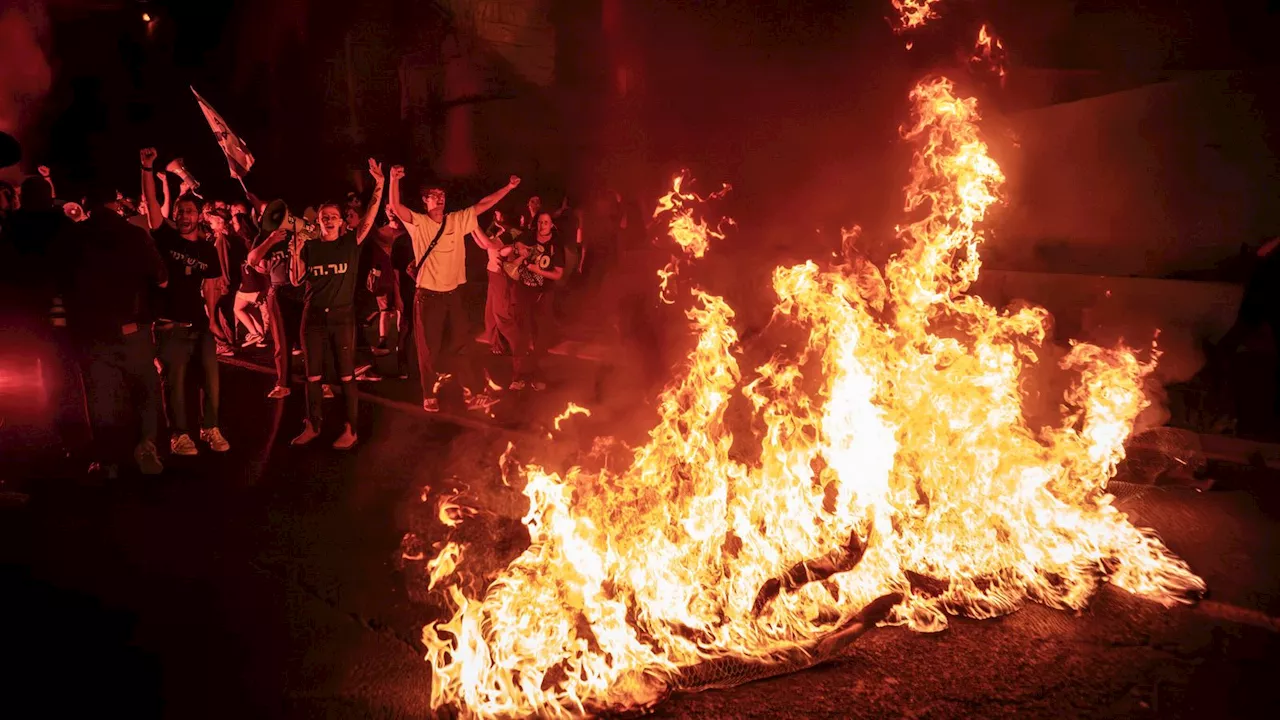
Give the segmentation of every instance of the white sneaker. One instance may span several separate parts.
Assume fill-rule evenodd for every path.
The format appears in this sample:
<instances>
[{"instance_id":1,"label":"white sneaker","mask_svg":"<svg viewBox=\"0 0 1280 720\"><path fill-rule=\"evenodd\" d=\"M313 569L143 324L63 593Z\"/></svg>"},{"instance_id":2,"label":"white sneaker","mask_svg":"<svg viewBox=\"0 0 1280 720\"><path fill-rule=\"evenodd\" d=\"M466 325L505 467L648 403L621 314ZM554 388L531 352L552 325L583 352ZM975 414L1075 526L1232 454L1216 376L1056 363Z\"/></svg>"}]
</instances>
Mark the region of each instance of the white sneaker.
<instances>
[{"instance_id":1,"label":"white sneaker","mask_svg":"<svg viewBox=\"0 0 1280 720\"><path fill-rule=\"evenodd\" d=\"M483 392L473 394L465 398L465 403L468 410L488 413L489 409L498 402L498 398L494 397L487 392Z\"/></svg>"},{"instance_id":2,"label":"white sneaker","mask_svg":"<svg viewBox=\"0 0 1280 720\"><path fill-rule=\"evenodd\" d=\"M276 386L266 395L270 399L282 399L289 396L291 393L291 388L280 386Z\"/></svg>"},{"instance_id":3,"label":"white sneaker","mask_svg":"<svg viewBox=\"0 0 1280 720\"><path fill-rule=\"evenodd\" d=\"M218 428L214 428L202 429L200 433L200 440L207 443L212 451L220 453L228 451L230 448L229 442L223 436Z\"/></svg>"},{"instance_id":4,"label":"white sneaker","mask_svg":"<svg viewBox=\"0 0 1280 720\"><path fill-rule=\"evenodd\" d=\"M198 454L198 450L195 444L189 435L185 433L182 433L171 437L170 445L171 453L175 455L184 456L194 456Z\"/></svg>"}]
</instances>

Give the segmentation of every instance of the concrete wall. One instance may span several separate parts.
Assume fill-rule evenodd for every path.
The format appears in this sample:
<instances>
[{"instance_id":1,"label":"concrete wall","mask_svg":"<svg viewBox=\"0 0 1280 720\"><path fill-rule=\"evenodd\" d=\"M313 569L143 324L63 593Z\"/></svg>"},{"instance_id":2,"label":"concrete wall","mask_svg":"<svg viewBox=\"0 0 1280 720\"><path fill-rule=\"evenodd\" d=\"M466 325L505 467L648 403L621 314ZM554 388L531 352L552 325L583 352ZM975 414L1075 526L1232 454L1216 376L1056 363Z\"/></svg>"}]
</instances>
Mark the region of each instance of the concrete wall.
<instances>
[{"instance_id":1,"label":"concrete wall","mask_svg":"<svg viewBox=\"0 0 1280 720\"><path fill-rule=\"evenodd\" d=\"M1239 246L1280 232L1280 167L1277 163L1277 143L1269 127L1280 119L1280 96L1273 73L1204 73L1124 92L1014 114L1007 118L1008 133L996 133L991 142L1007 173L1009 205L996 215L996 231L987 253L995 265L1008 268L1154 277L1210 267L1239 253Z\"/></svg>"}]
</instances>

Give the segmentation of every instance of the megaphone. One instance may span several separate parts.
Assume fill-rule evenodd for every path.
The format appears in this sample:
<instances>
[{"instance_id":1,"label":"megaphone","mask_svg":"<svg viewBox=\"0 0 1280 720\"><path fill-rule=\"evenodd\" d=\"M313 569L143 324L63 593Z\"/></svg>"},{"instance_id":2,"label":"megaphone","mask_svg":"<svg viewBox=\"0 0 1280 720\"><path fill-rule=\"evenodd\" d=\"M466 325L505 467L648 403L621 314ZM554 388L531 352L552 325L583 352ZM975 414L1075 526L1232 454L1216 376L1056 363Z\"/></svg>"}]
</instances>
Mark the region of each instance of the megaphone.
<instances>
[{"instance_id":1,"label":"megaphone","mask_svg":"<svg viewBox=\"0 0 1280 720\"><path fill-rule=\"evenodd\" d=\"M261 230L268 235L278 229L283 229L302 239L313 239L319 236L318 226L314 223L292 214L283 200L277 199L267 204L262 213Z\"/></svg>"},{"instance_id":2,"label":"megaphone","mask_svg":"<svg viewBox=\"0 0 1280 720\"><path fill-rule=\"evenodd\" d=\"M194 178L185 166L183 158L175 158L166 165L166 171L178 177L188 188L191 193L199 195L196 192L200 186L199 181Z\"/></svg>"}]
</instances>

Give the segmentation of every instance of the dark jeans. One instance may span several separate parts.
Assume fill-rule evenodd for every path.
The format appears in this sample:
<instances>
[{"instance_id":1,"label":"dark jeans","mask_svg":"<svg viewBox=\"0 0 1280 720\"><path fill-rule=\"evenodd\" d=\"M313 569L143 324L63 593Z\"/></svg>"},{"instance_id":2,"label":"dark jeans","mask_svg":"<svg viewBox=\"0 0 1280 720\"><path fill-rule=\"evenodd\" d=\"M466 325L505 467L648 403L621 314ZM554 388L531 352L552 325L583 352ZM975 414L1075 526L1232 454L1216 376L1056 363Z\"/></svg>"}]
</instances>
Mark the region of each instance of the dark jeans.
<instances>
[{"instance_id":1,"label":"dark jeans","mask_svg":"<svg viewBox=\"0 0 1280 720\"><path fill-rule=\"evenodd\" d=\"M134 445L142 441L156 441L160 404L159 380L154 366L155 350L150 333L144 327L118 339L88 343L82 347L82 363L85 375L87 405L93 434L91 446L94 458L100 462L119 462L127 458Z\"/></svg>"},{"instance_id":2,"label":"dark jeans","mask_svg":"<svg viewBox=\"0 0 1280 720\"><path fill-rule=\"evenodd\" d=\"M292 288L274 284L268 292L266 304L273 348L273 357L277 378L275 385L288 388L290 382L290 362L292 343L298 336L301 303L292 294Z\"/></svg>"},{"instance_id":3,"label":"dark jeans","mask_svg":"<svg viewBox=\"0 0 1280 720\"><path fill-rule=\"evenodd\" d=\"M435 386L438 370L448 361L452 361L455 378L467 389L478 389L474 382L475 372L467 357L467 348L471 345L461 287L444 293L417 288L414 300L414 331L421 385L424 399L436 397ZM448 330L448 340L446 345L445 339L446 326Z\"/></svg>"},{"instance_id":4,"label":"dark jeans","mask_svg":"<svg viewBox=\"0 0 1280 720\"><path fill-rule=\"evenodd\" d=\"M192 359L198 353L204 376L201 427L206 429L217 427L220 387L215 338L207 327L164 326L157 324L156 337L167 404L169 427L171 434L189 433L187 406L187 371Z\"/></svg>"},{"instance_id":5,"label":"dark jeans","mask_svg":"<svg viewBox=\"0 0 1280 720\"><path fill-rule=\"evenodd\" d=\"M358 393L354 377L354 369L356 334L356 321L353 307L333 309L311 308L304 309L302 328L304 365L307 378L306 390L308 409L308 416L313 428L319 429L322 422L322 405L323 395L321 387L325 366L325 355L332 351L339 378L342 384L348 423L354 428L356 423L358 403Z\"/></svg>"},{"instance_id":6,"label":"dark jeans","mask_svg":"<svg viewBox=\"0 0 1280 720\"><path fill-rule=\"evenodd\" d=\"M512 282L511 287L511 326L513 333L511 340L513 360L513 375L515 380L531 380L537 373L541 352L538 330L540 325L539 314L543 312L546 304L546 295L541 288L530 287L519 282Z\"/></svg>"},{"instance_id":7,"label":"dark jeans","mask_svg":"<svg viewBox=\"0 0 1280 720\"><path fill-rule=\"evenodd\" d=\"M552 290L527 286L521 283L515 283L513 297L514 313L521 343L524 347L523 353L526 357L523 362L516 363L516 379L530 379L537 374L543 358L555 341L556 329L554 306L556 295ZM521 353L512 351L516 358L521 358Z\"/></svg>"}]
</instances>

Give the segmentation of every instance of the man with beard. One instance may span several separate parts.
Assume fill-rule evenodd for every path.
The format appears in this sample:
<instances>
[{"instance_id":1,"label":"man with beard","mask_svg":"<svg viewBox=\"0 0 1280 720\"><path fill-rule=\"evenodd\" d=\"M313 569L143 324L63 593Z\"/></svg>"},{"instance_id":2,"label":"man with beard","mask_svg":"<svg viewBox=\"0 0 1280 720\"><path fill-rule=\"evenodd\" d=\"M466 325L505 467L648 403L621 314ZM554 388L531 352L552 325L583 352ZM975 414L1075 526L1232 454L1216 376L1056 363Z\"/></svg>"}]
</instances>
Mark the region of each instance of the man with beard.
<instances>
[{"instance_id":1,"label":"man with beard","mask_svg":"<svg viewBox=\"0 0 1280 720\"><path fill-rule=\"evenodd\" d=\"M219 373L215 339L205 307L205 284L221 280L222 270L217 247L200 237L200 202L192 195L179 196L172 209L172 221L164 220L156 200L154 183L148 181L144 186L145 201L148 206L148 217L156 247L167 268L169 283L157 296L155 333L167 402L171 453L189 457L199 453L190 436L186 400L186 375L192 359L199 352L204 375L200 438L213 452L226 452L230 445L218 429ZM156 155L155 149L147 148L141 154L144 172L152 168Z\"/></svg>"},{"instance_id":2,"label":"man with beard","mask_svg":"<svg viewBox=\"0 0 1280 720\"><path fill-rule=\"evenodd\" d=\"M144 474L157 474L163 470L155 445L160 404L159 382L153 364L155 349L149 327L151 319L146 300L149 289L166 288L167 270L146 232L123 219L114 210L115 191L94 190L89 199L89 216L83 223L65 223L56 243L59 266L57 288L66 301L68 328L84 371L90 419L93 431L92 460L111 476L131 445L135 461Z\"/></svg>"},{"instance_id":3,"label":"man with beard","mask_svg":"<svg viewBox=\"0 0 1280 720\"><path fill-rule=\"evenodd\" d=\"M415 333L424 411L439 412L437 364L446 356L452 358L461 382L468 409L485 411L493 402L485 390L476 391L476 372L465 356L471 337L459 287L466 282L465 239L470 234L477 238L477 216L489 210L520 184L520 178L512 175L507 185L470 207L445 214L445 191L437 185L423 185L421 195L426 213L415 213L401 202L399 184L405 173L402 166L393 166L390 172L390 204L408 232L414 249L416 290L414 302ZM449 328L449 343L446 350L443 344L447 324Z\"/></svg>"}]
</instances>

